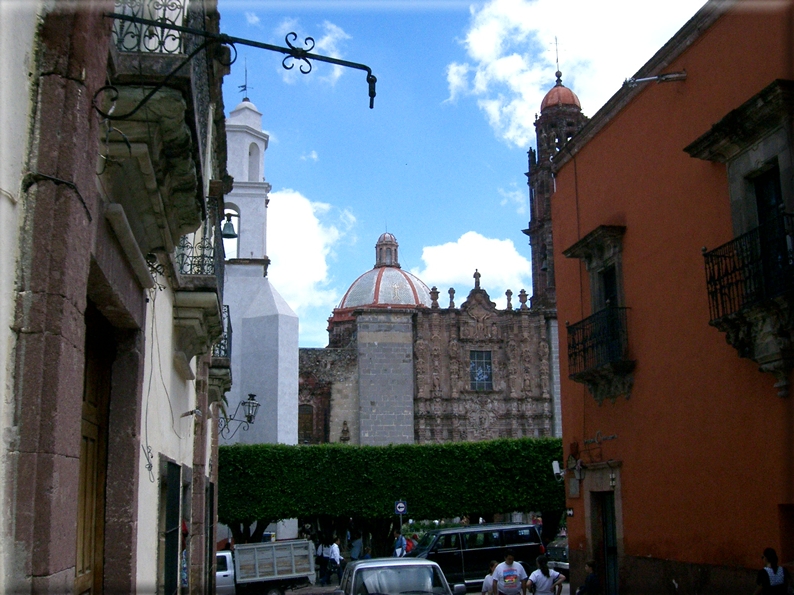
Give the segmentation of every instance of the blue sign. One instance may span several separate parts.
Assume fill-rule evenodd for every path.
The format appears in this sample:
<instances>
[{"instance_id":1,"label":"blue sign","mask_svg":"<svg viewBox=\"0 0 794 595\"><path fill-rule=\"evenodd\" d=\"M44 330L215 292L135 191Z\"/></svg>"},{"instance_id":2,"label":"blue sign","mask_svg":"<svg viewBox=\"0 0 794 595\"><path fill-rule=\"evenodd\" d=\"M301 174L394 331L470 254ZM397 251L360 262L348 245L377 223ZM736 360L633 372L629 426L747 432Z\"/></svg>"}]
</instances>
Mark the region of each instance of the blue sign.
<instances>
[{"instance_id":1,"label":"blue sign","mask_svg":"<svg viewBox=\"0 0 794 595\"><path fill-rule=\"evenodd\" d=\"M402 515L407 514L407 504L404 500L395 501L394 509L396 515Z\"/></svg>"}]
</instances>

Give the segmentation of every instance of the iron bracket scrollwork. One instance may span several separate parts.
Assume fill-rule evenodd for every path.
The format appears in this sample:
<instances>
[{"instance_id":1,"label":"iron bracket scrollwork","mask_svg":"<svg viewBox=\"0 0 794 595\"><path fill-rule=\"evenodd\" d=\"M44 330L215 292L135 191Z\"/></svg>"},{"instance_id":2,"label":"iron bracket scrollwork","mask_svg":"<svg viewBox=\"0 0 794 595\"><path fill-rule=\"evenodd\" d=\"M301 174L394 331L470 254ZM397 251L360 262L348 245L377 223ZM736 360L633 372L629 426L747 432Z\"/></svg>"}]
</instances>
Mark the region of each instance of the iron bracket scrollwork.
<instances>
[{"instance_id":1,"label":"iron bracket scrollwork","mask_svg":"<svg viewBox=\"0 0 794 595\"><path fill-rule=\"evenodd\" d=\"M93 108L104 118L111 121L128 119L136 113L161 89L170 81L172 77L195 57L199 53L211 45L216 44L228 46L235 53L227 65L233 64L237 57L236 44L258 48L285 54L282 64L285 69L290 70L295 66L294 61L302 62L298 70L307 75L312 69L310 59L367 72L366 80L368 84L369 104L371 110L374 106L377 79L372 73L371 68L366 65L312 53L315 43L313 37L307 37L302 47L293 44L297 39L297 34L293 32L286 35L285 40L288 47L284 47L196 29L158 20L152 20L134 16L116 13L106 13L106 17L121 21L203 37L207 40L194 50L156 86L130 111L124 114L113 114L115 105L106 112L98 107L97 99L103 92L110 92L113 104L118 97L118 90L112 85L106 85L97 90L93 98Z\"/></svg>"}]
</instances>

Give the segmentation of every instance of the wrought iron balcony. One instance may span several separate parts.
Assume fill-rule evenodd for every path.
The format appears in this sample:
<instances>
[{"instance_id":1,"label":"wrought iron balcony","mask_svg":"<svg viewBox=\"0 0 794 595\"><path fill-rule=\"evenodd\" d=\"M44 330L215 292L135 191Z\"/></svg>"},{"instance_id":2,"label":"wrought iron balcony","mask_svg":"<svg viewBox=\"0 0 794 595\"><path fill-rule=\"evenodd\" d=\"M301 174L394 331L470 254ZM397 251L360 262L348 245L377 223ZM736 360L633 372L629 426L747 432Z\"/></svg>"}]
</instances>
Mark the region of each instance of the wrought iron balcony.
<instances>
[{"instance_id":1,"label":"wrought iron balcony","mask_svg":"<svg viewBox=\"0 0 794 595\"><path fill-rule=\"evenodd\" d=\"M569 376L572 380L586 384L599 404L605 398L614 398L621 394L629 395L633 379L631 374L636 363L628 358L627 307L608 307L575 324L567 325L568 341Z\"/></svg>"},{"instance_id":2,"label":"wrought iron balcony","mask_svg":"<svg viewBox=\"0 0 794 595\"><path fill-rule=\"evenodd\" d=\"M180 273L184 275L205 275L214 276L216 272L215 247L212 237L205 236L200 242L194 245L190 241L189 236L182 236L176 251L176 259Z\"/></svg>"},{"instance_id":3,"label":"wrought iron balcony","mask_svg":"<svg viewBox=\"0 0 794 595\"><path fill-rule=\"evenodd\" d=\"M232 337L232 329L228 305L222 305L222 317L223 333L220 339L215 344L212 349L212 358L218 358L231 359Z\"/></svg>"},{"instance_id":4,"label":"wrought iron balcony","mask_svg":"<svg viewBox=\"0 0 794 595\"><path fill-rule=\"evenodd\" d=\"M704 253L710 313L712 323L794 290L794 215L790 214L781 215L713 250Z\"/></svg>"},{"instance_id":5,"label":"wrought iron balcony","mask_svg":"<svg viewBox=\"0 0 794 595\"><path fill-rule=\"evenodd\" d=\"M114 20L113 35L113 40L116 47L120 52L146 52L166 54L185 54L182 34L173 30L128 21ZM114 13L160 22L165 24L181 26L185 21L187 0L116 0Z\"/></svg>"}]
</instances>

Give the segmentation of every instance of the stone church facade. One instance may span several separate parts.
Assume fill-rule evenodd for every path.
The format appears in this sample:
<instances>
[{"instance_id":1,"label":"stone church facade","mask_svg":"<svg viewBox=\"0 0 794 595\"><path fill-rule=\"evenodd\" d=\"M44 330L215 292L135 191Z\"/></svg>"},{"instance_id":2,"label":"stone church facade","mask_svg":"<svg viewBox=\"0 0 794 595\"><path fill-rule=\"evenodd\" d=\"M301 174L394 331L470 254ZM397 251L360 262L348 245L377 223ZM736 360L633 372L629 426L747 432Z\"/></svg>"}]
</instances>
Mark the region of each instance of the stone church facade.
<instances>
[{"instance_id":1,"label":"stone church facade","mask_svg":"<svg viewBox=\"0 0 794 595\"><path fill-rule=\"evenodd\" d=\"M356 279L329 319L329 345L322 349L299 349L299 443L338 442L374 445L405 443L429 443L527 437L561 436L560 382L550 200L554 185L551 166L554 155L585 122L577 96L561 83L561 73L557 72L557 84L547 93L535 122L538 147L530 150L528 178L531 221L524 233L529 236L532 255L533 294L531 298L522 288L516 296L507 288L507 308L499 310L481 284L480 271L474 271L474 285L460 305L455 304L455 288L448 289L448 303L440 305L438 288L429 289L422 281L400 268L397 239L390 233L382 234L375 246L376 266Z\"/></svg>"}]
</instances>

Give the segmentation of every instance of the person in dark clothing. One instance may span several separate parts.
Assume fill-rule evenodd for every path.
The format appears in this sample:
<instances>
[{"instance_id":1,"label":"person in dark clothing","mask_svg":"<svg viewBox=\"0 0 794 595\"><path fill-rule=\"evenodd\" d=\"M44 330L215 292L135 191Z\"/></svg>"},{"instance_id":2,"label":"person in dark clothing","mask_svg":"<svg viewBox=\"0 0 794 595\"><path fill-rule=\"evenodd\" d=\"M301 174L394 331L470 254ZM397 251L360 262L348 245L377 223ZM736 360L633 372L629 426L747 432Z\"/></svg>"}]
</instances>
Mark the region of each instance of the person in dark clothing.
<instances>
[{"instance_id":1,"label":"person in dark clothing","mask_svg":"<svg viewBox=\"0 0 794 595\"><path fill-rule=\"evenodd\" d=\"M600 585L595 570L595 561L591 560L585 563L585 569L588 574L583 585L576 591L576 595L600 595Z\"/></svg>"},{"instance_id":2,"label":"person in dark clothing","mask_svg":"<svg viewBox=\"0 0 794 595\"><path fill-rule=\"evenodd\" d=\"M758 586L753 595L786 595L791 584L791 578L788 572L778 564L778 557L776 551L772 548L766 548L763 553L762 558L765 567L758 573L756 582Z\"/></svg>"}]
</instances>

